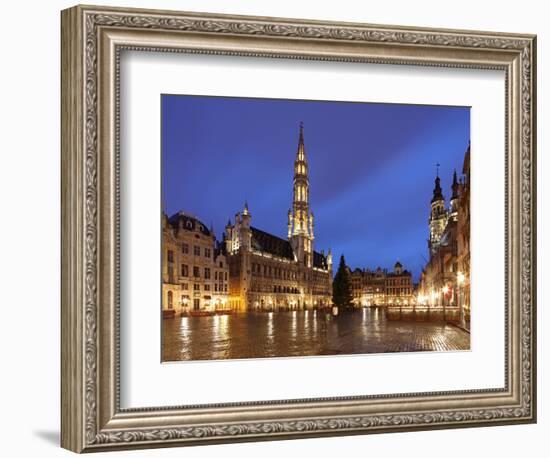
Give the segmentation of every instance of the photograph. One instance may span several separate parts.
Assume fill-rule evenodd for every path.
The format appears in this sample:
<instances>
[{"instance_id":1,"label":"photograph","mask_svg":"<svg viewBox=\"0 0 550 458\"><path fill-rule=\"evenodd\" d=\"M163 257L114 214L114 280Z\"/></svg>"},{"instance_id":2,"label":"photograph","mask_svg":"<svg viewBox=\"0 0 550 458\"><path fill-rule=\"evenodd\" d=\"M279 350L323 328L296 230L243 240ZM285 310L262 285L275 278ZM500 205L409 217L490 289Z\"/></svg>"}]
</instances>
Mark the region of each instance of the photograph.
<instances>
[{"instance_id":1,"label":"photograph","mask_svg":"<svg viewBox=\"0 0 550 458\"><path fill-rule=\"evenodd\" d=\"M466 351L470 349L470 107L161 94L162 217L161 290L162 315L162 362L430 351Z\"/></svg>"}]
</instances>

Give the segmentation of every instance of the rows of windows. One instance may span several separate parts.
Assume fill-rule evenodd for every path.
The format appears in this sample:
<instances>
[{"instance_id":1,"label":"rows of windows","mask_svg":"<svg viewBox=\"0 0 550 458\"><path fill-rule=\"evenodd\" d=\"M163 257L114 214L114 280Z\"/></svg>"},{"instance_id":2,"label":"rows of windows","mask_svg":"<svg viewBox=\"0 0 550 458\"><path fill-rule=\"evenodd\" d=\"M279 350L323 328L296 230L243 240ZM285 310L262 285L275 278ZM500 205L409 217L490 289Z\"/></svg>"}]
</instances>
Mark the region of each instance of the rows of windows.
<instances>
[{"instance_id":1,"label":"rows of windows","mask_svg":"<svg viewBox=\"0 0 550 458\"><path fill-rule=\"evenodd\" d=\"M274 285L272 290L276 293L284 293L299 294L299 289L295 287L291 287L278 285Z\"/></svg>"},{"instance_id":2,"label":"rows of windows","mask_svg":"<svg viewBox=\"0 0 550 458\"><path fill-rule=\"evenodd\" d=\"M407 288L389 288L386 293L388 294L386 295L410 295L411 293L411 289Z\"/></svg>"},{"instance_id":3,"label":"rows of windows","mask_svg":"<svg viewBox=\"0 0 550 458\"><path fill-rule=\"evenodd\" d=\"M182 243L181 248L182 254L189 254L189 250L190 248L188 243ZM212 258L212 248L205 247L203 251L204 253L204 257L208 258ZM168 262L174 262L174 250L167 250L167 256ZM197 245L193 245L193 252L195 256L201 256L201 247Z\"/></svg>"},{"instance_id":4,"label":"rows of windows","mask_svg":"<svg viewBox=\"0 0 550 458\"><path fill-rule=\"evenodd\" d=\"M399 285L406 285L410 284L411 280L410 277L403 277L401 278L391 279L387 279L387 284L390 285L394 286Z\"/></svg>"},{"instance_id":5,"label":"rows of windows","mask_svg":"<svg viewBox=\"0 0 550 458\"><path fill-rule=\"evenodd\" d=\"M395 295L412 295L412 288L405 288L407 287L401 288L377 288L367 287L363 289L365 290L359 289L353 289L354 296L362 295L364 293L369 294L390 295L388 296Z\"/></svg>"},{"instance_id":6,"label":"rows of windows","mask_svg":"<svg viewBox=\"0 0 550 458\"><path fill-rule=\"evenodd\" d=\"M228 291L228 287L227 283L223 284L222 283L218 284L219 283L215 283L214 286L214 291L217 292L226 292ZM191 285L194 292L195 291L201 291L201 290L201 284L196 283ZM189 283L182 283L181 285L181 289L187 291L191 288L190 287ZM202 288L205 291L211 291L211 285L209 284L204 284L203 283Z\"/></svg>"},{"instance_id":7,"label":"rows of windows","mask_svg":"<svg viewBox=\"0 0 550 458\"><path fill-rule=\"evenodd\" d=\"M322 282L326 281L326 274L322 274L307 272L297 272L292 270L284 269L283 268L269 265L264 265L252 262L252 274L258 276L271 277L286 280L299 280L313 281L311 280Z\"/></svg>"},{"instance_id":8,"label":"rows of windows","mask_svg":"<svg viewBox=\"0 0 550 458\"><path fill-rule=\"evenodd\" d=\"M251 291L258 292L270 292L279 293L296 294L300 294L300 288L287 286L266 284L264 285L256 283L252 283L251 287Z\"/></svg>"},{"instance_id":9,"label":"rows of windows","mask_svg":"<svg viewBox=\"0 0 550 458\"><path fill-rule=\"evenodd\" d=\"M298 272L280 267L267 264L261 264L253 262L251 266L252 276L271 278L292 281L303 281L320 294L325 294L327 290L327 283L328 275L325 273L314 272L310 271L304 272ZM251 285L252 291L296 294L300 292L299 289L292 286L272 285L273 284L264 285L254 282ZM232 274L236 275L239 273L231 271ZM229 266L233 268L237 266Z\"/></svg>"},{"instance_id":10,"label":"rows of windows","mask_svg":"<svg viewBox=\"0 0 550 458\"><path fill-rule=\"evenodd\" d=\"M215 270L215 280L223 280L228 281L228 273L221 271L222 272ZM189 277L189 265L185 264L181 264L180 269L180 277ZM207 280L211 279L211 267L203 267L202 277ZM201 270L200 266L193 266L193 277L197 278L201 278ZM173 269L171 266L168 267L169 271Z\"/></svg>"},{"instance_id":11,"label":"rows of windows","mask_svg":"<svg viewBox=\"0 0 550 458\"><path fill-rule=\"evenodd\" d=\"M288 280L297 280L297 273L291 270L283 269L282 268L269 265L263 265L256 263L252 263L252 274L260 276L271 277L283 279Z\"/></svg>"},{"instance_id":12,"label":"rows of windows","mask_svg":"<svg viewBox=\"0 0 550 458\"><path fill-rule=\"evenodd\" d=\"M266 284L264 285L256 283L252 283L251 288L252 292L269 292L285 294L301 294L302 292L305 294L318 294L322 295L331 292L330 288L322 287L313 287L309 289L302 291L297 287L278 285L274 285Z\"/></svg>"},{"instance_id":13,"label":"rows of windows","mask_svg":"<svg viewBox=\"0 0 550 458\"><path fill-rule=\"evenodd\" d=\"M167 305L168 309L173 309L174 307L174 296L172 292L173 291L168 291L167 296ZM193 307L196 311L200 308L200 298L194 298L193 301ZM184 302L187 298L183 294L181 297L181 303L184 304Z\"/></svg>"}]
</instances>

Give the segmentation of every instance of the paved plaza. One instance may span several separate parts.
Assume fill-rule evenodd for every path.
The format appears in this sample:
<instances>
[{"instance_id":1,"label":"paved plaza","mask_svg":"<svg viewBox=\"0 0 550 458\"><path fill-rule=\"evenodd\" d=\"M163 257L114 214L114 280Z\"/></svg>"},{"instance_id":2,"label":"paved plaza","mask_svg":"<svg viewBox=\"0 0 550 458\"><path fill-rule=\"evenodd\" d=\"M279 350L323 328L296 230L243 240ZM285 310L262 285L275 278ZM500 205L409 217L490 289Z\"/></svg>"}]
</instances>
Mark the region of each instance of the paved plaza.
<instances>
[{"instance_id":1,"label":"paved plaza","mask_svg":"<svg viewBox=\"0 0 550 458\"><path fill-rule=\"evenodd\" d=\"M194 317L178 317L163 320L163 361L230 359L299 356L428 351L457 351L470 349L470 334L455 326L443 323L396 321L386 321L383 309L373 308L345 314L334 318L318 311L294 311L265 313L255 313Z\"/></svg>"}]
</instances>

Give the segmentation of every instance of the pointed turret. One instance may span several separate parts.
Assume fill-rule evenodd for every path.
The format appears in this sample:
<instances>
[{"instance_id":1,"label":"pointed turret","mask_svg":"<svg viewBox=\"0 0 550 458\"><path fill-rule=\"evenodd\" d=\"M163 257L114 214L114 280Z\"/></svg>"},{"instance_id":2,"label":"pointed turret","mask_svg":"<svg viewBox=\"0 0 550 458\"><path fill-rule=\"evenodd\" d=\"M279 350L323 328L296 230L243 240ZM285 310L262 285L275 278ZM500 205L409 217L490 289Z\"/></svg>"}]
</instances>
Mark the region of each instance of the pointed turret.
<instances>
[{"instance_id":1,"label":"pointed turret","mask_svg":"<svg viewBox=\"0 0 550 458\"><path fill-rule=\"evenodd\" d=\"M250 228L251 220L251 214L249 210L248 204L245 200L244 208L241 214L241 219L242 227L245 228Z\"/></svg>"},{"instance_id":2,"label":"pointed turret","mask_svg":"<svg viewBox=\"0 0 550 458\"><path fill-rule=\"evenodd\" d=\"M432 203L433 203L440 200L444 201L444 197L442 191L441 185L441 181L438 175L437 174L435 181L435 185L433 191Z\"/></svg>"},{"instance_id":3,"label":"pointed turret","mask_svg":"<svg viewBox=\"0 0 550 458\"><path fill-rule=\"evenodd\" d=\"M225 248L226 252L231 254L233 251L233 244L234 234L230 219L228 219L225 229L224 238Z\"/></svg>"},{"instance_id":4,"label":"pointed turret","mask_svg":"<svg viewBox=\"0 0 550 458\"><path fill-rule=\"evenodd\" d=\"M450 202L450 217L455 221L457 220L458 208L458 204L460 189L460 185L458 181L457 176L456 170L455 169L453 175L452 190L452 194Z\"/></svg>"},{"instance_id":5,"label":"pointed turret","mask_svg":"<svg viewBox=\"0 0 550 458\"><path fill-rule=\"evenodd\" d=\"M453 174L452 191L452 195L451 200L453 199L457 199L459 196L459 185L457 177L456 169L455 169Z\"/></svg>"}]
</instances>

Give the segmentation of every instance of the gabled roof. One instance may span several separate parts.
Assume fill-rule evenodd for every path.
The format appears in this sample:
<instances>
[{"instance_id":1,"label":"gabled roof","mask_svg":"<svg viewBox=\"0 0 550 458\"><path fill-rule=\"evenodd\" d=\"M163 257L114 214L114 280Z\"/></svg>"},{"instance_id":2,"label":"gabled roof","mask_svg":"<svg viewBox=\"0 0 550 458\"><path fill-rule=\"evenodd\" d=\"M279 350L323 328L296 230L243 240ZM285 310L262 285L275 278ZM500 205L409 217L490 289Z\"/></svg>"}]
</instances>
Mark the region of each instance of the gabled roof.
<instances>
[{"instance_id":1,"label":"gabled roof","mask_svg":"<svg viewBox=\"0 0 550 458\"><path fill-rule=\"evenodd\" d=\"M313 265L314 267L327 270L328 268L328 264L326 256L324 254L314 251L313 254Z\"/></svg>"},{"instance_id":2,"label":"gabled roof","mask_svg":"<svg viewBox=\"0 0 550 458\"><path fill-rule=\"evenodd\" d=\"M271 254L283 258L294 260L294 257L292 247L289 241L278 237L251 226L252 238L252 245L253 249Z\"/></svg>"},{"instance_id":3,"label":"gabled roof","mask_svg":"<svg viewBox=\"0 0 550 458\"><path fill-rule=\"evenodd\" d=\"M275 256L286 259L293 260L295 259L293 249L291 243L287 240L271 234L254 227L251 227L252 237L252 248L258 251L268 253ZM328 265L327 258L324 254L314 251L313 254L313 267L328 270Z\"/></svg>"}]
</instances>

